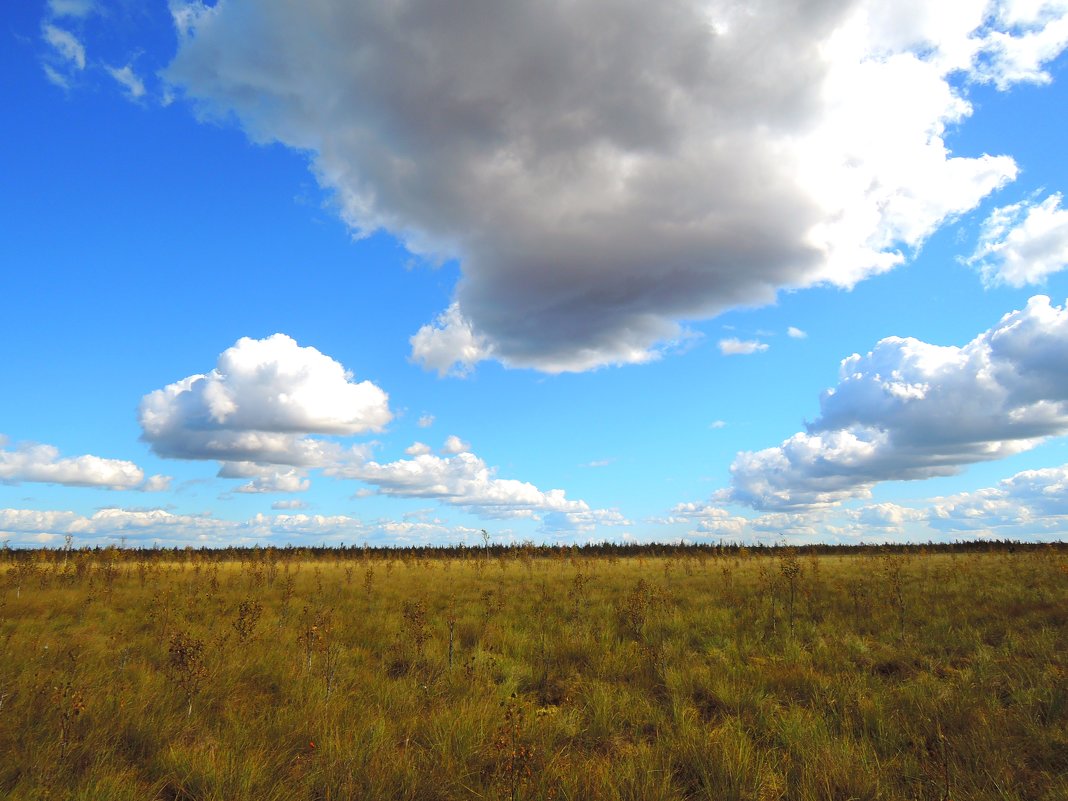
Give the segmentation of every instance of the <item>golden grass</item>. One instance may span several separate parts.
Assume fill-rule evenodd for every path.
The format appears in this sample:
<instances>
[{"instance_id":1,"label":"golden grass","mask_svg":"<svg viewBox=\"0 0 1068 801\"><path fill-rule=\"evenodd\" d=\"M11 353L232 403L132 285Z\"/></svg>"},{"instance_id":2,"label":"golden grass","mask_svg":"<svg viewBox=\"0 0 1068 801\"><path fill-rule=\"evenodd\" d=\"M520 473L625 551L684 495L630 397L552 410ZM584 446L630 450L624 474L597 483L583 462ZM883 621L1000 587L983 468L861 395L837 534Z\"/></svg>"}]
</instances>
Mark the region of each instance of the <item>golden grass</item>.
<instances>
[{"instance_id":1,"label":"golden grass","mask_svg":"<svg viewBox=\"0 0 1068 801\"><path fill-rule=\"evenodd\" d=\"M0 578L0 795L9 799L687 799L1068 799L1068 556L1058 548L1020 549L1012 553L802 555L791 551L614 558L540 557L526 551L434 558L348 552L297 561L262 549L221 564L196 551L166 563L134 551L10 553Z\"/></svg>"}]
</instances>

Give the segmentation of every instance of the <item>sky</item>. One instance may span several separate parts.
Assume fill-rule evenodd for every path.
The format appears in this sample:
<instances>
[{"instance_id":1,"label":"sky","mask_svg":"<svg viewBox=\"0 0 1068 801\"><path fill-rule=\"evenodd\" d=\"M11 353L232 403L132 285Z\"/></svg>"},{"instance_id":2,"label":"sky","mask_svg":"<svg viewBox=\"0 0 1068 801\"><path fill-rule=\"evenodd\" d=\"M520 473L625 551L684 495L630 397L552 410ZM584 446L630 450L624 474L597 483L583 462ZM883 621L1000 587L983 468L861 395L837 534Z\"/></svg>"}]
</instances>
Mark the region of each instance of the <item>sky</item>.
<instances>
[{"instance_id":1,"label":"sky","mask_svg":"<svg viewBox=\"0 0 1068 801\"><path fill-rule=\"evenodd\" d=\"M16 4L3 16L0 89L5 114L0 164L0 538L12 546L109 545L448 544L494 542L855 542L1068 539L1068 166L1063 156L1068 76L1068 0L967 0L946 4L865 0L515 3L511 0L361 2L52 0Z\"/></svg>"}]
</instances>

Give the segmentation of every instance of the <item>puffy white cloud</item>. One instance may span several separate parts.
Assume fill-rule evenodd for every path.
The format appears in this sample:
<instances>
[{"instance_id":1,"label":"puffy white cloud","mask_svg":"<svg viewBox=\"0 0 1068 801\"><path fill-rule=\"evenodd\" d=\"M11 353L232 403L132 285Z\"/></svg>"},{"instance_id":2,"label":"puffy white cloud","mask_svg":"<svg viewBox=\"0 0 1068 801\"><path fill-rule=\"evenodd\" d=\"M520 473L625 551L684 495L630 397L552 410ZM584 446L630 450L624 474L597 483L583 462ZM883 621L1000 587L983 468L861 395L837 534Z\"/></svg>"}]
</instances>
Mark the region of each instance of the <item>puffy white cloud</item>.
<instances>
[{"instance_id":1,"label":"puffy white cloud","mask_svg":"<svg viewBox=\"0 0 1068 801\"><path fill-rule=\"evenodd\" d=\"M796 327L790 326L787 330L787 334L790 338L797 339L802 339L807 338L807 333L803 330Z\"/></svg>"},{"instance_id":2,"label":"puffy white cloud","mask_svg":"<svg viewBox=\"0 0 1068 801\"><path fill-rule=\"evenodd\" d=\"M608 520L616 512L592 509L584 501L568 499L564 491L559 489L544 491L527 482L497 478L495 469L488 467L482 459L465 449L445 457L423 454L408 459L382 464L371 460L341 464L325 469L328 475L358 480L375 487L379 495L401 497L432 498L446 504L462 508L482 517L494 519L521 518L539 519L546 513L577 514L585 520L601 519Z\"/></svg>"},{"instance_id":3,"label":"puffy white cloud","mask_svg":"<svg viewBox=\"0 0 1068 801\"><path fill-rule=\"evenodd\" d=\"M307 478L305 470L295 468L279 469L273 465L250 462L225 462L221 464L217 475L222 478L248 478L253 480L235 489L240 493L302 492L310 489L310 482Z\"/></svg>"},{"instance_id":4,"label":"puffy white cloud","mask_svg":"<svg viewBox=\"0 0 1068 801\"><path fill-rule=\"evenodd\" d=\"M987 532L1008 538L1039 534L1068 534L1068 464L1057 467L1023 471L1002 481L994 487L933 500L927 521L935 529L946 532Z\"/></svg>"},{"instance_id":5,"label":"puffy white cloud","mask_svg":"<svg viewBox=\"0 0 1068 801\"><path fill-rule=\"evenodd\" d=\"M143 397L138 411L144 439L157 454L167 457L306 466L319 465L339 459L340 449L334 443L306 436L310 434L349 435L380 430L391 418L387 394L369 381L354 383L352 374L339 363L311 347L301 347L288 336L277 334L261 340L243 338L220 355L215 368L208 374L190 376Z\"/></svg>"},{"instance_id":6,"label":"puffy white cloud","mask_svg":"<svg viewBox=\"0 0 1068 801\"><path fill-rule=\"evenodd\" d=\"M38 545L60 540L69 535L75 537L75 544L107 544L123 539L135 544L158 543L169 546L195 545L201 546L250 545L272 540L285 543L366 542L385 545L401 543L437 543L460 540L477 535L477 530L460 526L451 526L438 522L418 522L383 520L367 521L344 515L333 516L298 514L256 515L246 520L225 520L207 516L177 514L163 509L135 510L107 508L86 516L67 511L40 511L20 509L0 509L0 536L16 545Z\"/></svg>"},{"instance_id":7,"label":"puffy white cloud","mask_svg":"<svg viewBox=\"0 0 1068 801\"><path fill-rule=\"evenodd\" d=\"M678 504L672 508L669 518L659 522L670 524L683 522L697 524L697 533L706 535L728 537L739 537L748 531L749 519L741 516L731 514L727 509L709 504L687 502Z\"/></svg>"},{"instance_id":8,"label":"puffy white cloud","mask_svg":"<svg viewBox=\"0 0 1068 801\"><path fill-rule=\"evenodd\" d=\"M561 536L573 534L594 532L602 527L616 527L632 525L631 521L626 518L616 510L595 509L575 512L565 512L555 511L549 512L542 517L542 523L539 529L540 533Z\"/></svg>"},{"instance_id":9,"label":"puffy white cloud","mask_svg":"<svg viewBox=\"0 0 1068 801\"><path fill-rule=\"evenodd\" d=\"M999 458L1030 449L1046 437L1068 431L1068 312L1042 296L1034 296L1024 309L1012 312L963 347L933 345L914 339L891 337L880 341L865 357L856 354L842 361L839 384L822 395L818 420L774 448L738 454L731 468L731 487L725 496L758 509L782 510L815 508L870 495L871 486L881 481L918 479L954 474L967 464Z\"/></svg>"},{"instance_id":10,"label":"puffy white cloud","mask_svg":"<svg viewBox=\"0 0 1068 801\"><path fill-rule=\"evenodd\" d=\"M435 416L430 414L424 414L418 418L417 425L421 428L427 428L433 425L435 420Z\"/></svg>"},{"instance_id":11,"label":"puffy white cloud","mask_svg":"<svg viewBox=\"0 0 1068 801\"><path fill-rule=\"evenodd\" d=\"M50 445L35 443L20 443L12 450L3 448L7 441L0 437L0 482L36 482L119 490L138 489L144 480L144 473L137 465L129 461L103 458L91 454L74 457L61 457L58 449ZM143 490L156 491L167 479L162 476L152 476L144 485Z\"/></svg>"},{"instance_id":12,"label":"puffy white cloud","mask_svg":"<svg viewBox=\"0 0 1068 801\"><path fill-rule=\"evenodd\" d=\"M433 451L427 444L417 441L405 449L405 453L410 456L417 456L429 454Z\"/></svg>"},{"instance_id":13,"label":"puffy white cloud","mask_svg":"<svg viewBox=\"0 0 1068 801\"><path fill-rule=\"evenodd\" d=\"M695 527L690 532L690 536L705 537L716 537L735 542L753 541L774 543L784 539L814 541L827 538L824 516L820 513L807 512L797 513L773 512L751 517L736 514L712 503L700 503L686 502L673 507L669 516L654 522L670 525L684 523Z\"/></svg>"},{"instance_id":14,"label":"puffy white cloud","mask_svg":"<svg viewBox=\"0 0 1068 801\"><path fill-rule=\"evenodd\" d=\"M174 477L156 474L147 478L142 486L143 491L150 492L161 492L169 489Z\"/></svg>"},{"instance_id":15,"label":"puffy white cloud","mask_svg":"<svg viewBox=\"0 0 1068 801\"><path fill-rule=\"evenodd\" d=\"M1064 50L1068 40L1068 4L1062 0L1007 0L996 5L996 17L1000 27L989 31L982 39L982 46L985 56L976 66L977 77L981 80L992 82L1001 90L1016 82L1047 83L1052 79L1044 67Z\"/></svg>"},{"instance_id":16,"label":"puffy white cloud","mask_svg":"<svg viewBox=\"0 0 1068 801\"><path fill-rule=\"evenodd\" d=\"M984 222L976 250L965 262L979 269L985 286L1007 284L1014 287L1041 283L1050 275L1064 269L1068 264L1068 210L1060 208L1062 194L1054 193L1040 203L1023 202L995 209Z\"/></svg>"},{"instance_id":17,"label":"puffy white cloud","mask_svg":"<svg viewBox=\"0 0 1068 801\"><path fill-rule=\"evenodd\" d=\"M888 502L867 505L855 510L850 510L851 515L859 525L869 528L880 529L901 530L907 525L926 521L929 514L924 510Z\"/></svg>"},{"instance_id":18,"label":"puffy white cloud","mask_svg":"<svg viewBox=\"0 0 1068 801\"><path fill-rule=\"evenodd\" d=\"M463 315L455 302L433 322L422 326L410 339L412 358L426 369L434 370L441 376L449 374L460 376L467 375L479 361L489 358L491 350L485 337L476 333L471 324Z\"/></svg>"},{"instance_id":19,"label":"puffy white cloud","mask_svg":"<svg viewBox=\"0 0 1068 801\"><path fill-rule=\"evenodd\" d=\"M180 46L167 75L206 115L235 116L255 142L276 141L310 154L317 179L335 192L343 217L359 235L388 229L417 254L460 261L462 273L452 305L412 337L412 359L439 373L466 372L482 358L554 372L655 359L659 344L679 336L680 321L707 318L729 308L770 302L778 290L824 283L847 286L900 263L944 222L969 210L1018 173L1011 156L954 156L943 141L947 126L959 125L972 111L959 86L970 80L992 80L999 86L1045 79L1044 66L1064 47L1065 8L1059 3L837 0L801 5L780 0L686 0L669 4L624 0L538 5L512 0L486 0L447 7L429 0L380 4L317 0L297 6L280 0L232 0L209 7L199 2L172 5Z\"/></svg>"},{"instance_id":20,"label":"puffy white cloud","mask_svg":"<svg viewBox=\"0 0 1068 801\"><path fill-rule=\"evenodd\" d=\"M734 337L722 339L718 342L719 351L724 355L747 355L768 350L769 346L765 343L755 340L742 340Z\"/></svg>"},{"instance_id":21,"label":"puffy white cloud","mask_svg":"<svg viewBox=\"0 0 1068 801\"><path fill-rule=\"evenodd\" d=\"M137 100L144 96L146 91L144 84L140 77L134 72L131 65L127 64L121 68L117 68L109 66L105 67L106 71L123 87L128 97L133 100Z\"/></svg>"},{"instance_id":22,"label":"puffy white cloud","mask_svg":"<svg viewBox=\"0 0 1068 801\"><path fill-rule=\"evenodd\" d=\"M449 435L442 448L442 453L448 455L454 455L470 451L471 447L469 443L465 442L455 435Z\"/></svg>"}]
</instances>

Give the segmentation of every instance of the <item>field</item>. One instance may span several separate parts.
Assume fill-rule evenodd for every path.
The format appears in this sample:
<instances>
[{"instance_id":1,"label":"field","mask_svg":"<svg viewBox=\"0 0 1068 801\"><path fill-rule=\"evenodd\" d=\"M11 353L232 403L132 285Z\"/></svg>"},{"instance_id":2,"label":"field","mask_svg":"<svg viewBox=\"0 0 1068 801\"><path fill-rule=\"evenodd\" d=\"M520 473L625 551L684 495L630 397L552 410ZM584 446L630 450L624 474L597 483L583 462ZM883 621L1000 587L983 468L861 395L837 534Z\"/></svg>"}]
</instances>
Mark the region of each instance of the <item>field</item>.
<instances>
[{"instance_id":1,"label":"field","mask_svg":"<svg viewBox=\"0 0 1068 801\"><path fill-rule=\"evenodd\" d=\"M1068 550L1052 545L937 551L919 548L810 554L790 549L686 549L615 552L520 547L433 552L254 550L228 552L104 550L5 551L0 566L0 797L8 799L625 799L1068 799Z\"/></svg>"}]
</instances>

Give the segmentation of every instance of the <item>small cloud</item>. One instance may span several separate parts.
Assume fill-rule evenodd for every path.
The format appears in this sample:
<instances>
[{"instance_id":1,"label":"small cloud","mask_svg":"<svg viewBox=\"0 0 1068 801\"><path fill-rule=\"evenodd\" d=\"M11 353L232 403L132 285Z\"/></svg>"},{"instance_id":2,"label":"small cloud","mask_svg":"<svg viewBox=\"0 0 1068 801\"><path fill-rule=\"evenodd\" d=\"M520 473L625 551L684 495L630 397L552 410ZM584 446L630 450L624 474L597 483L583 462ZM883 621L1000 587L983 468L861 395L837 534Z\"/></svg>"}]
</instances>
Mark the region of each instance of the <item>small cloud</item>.
<instances>
[{"instance_id":1,"label":"small cloud","mask_svg":"<svg viewBox=\"0 0 1068 801\"><path fill-rule=\"evenodd\" d=\"M50 13L55 17L71 17L80 18L85 17L96 10L94 0L49 0L48 4Z\"/></svg>"},{"instance_id":2,"label":"small cloud","mask_svg":"<svg viewBox=\"0 0 1068 801\"><path fill-rule=\"evenodd\" d=\"M271 504L271 509L276 510L297 510L307 508L307 503L298 499L292 499L290 500L282 500L276 501Z\"/></svg>"},{"instance_id":3,"label":"small cloud","mask_svg":"<svg viewBox=\"0 0 1068 801\"><path fill-rule=\"evenodd\" d=\"M598 468L605 467L611 464L616 460L613 459L601 459L597 460L593 460L581 466L591 468Z\"/></svg>"},{"instance_id":4,"label":"small cloud","mask_svg":"<svg viewBox=\"0 0 1068 801\"><path fill-rule=\"evenodd\" d=\"M63 89L69 89L70 85L69 81L57 71L47 64L42 66L48 80L55 85Z\"/></svg>"},{"instance_id":5,"label":"small cloud","mask_svg":"<svg viewBox=\"0 0 1068 801\"><path fill-rule=\"evenodd\" d=\"M718 344L721 354L728 356L733 355L749 355L767 350L769 346L757 340L743 340L732 337L731 338L721 339Z\"/></svg>"},{"instance_id":6,"label":"small cloud","mask_svg":"<svg viewBox=\"0 0 1068 801\"><path fill-rule=\"evenodd\" d=\"M452 455L469 452L471 447L469 443L465 442L455 435L450 435L447 439L442 449L442 453Z\"/></svg>"},{"instance_id":7,"label":"small cloud","mask_svg":"<svg viewBox=\"0 0 1068 801\"><path fill-rule=\"evenodd\" d=\"M44 25L43 36L45 40L65 61L69 62L79 70L84 70L86 65L86 56L84 47L78 39L70 32L52 25Z\"/></svg>"},{"instance_id":8,"label":"small cloud","mask_svg":"<svg viewBox=\"0 0 1068 801\"><path fill-rule=\"evenodd\" d=\"M787 334L790 338L797 339L803 339L807 338L807 333L801 329L793 326L789 326L787 330Z\"/></svg>"},{"instance_id":9,"label":"small cloud","mask_svg":"<svg viewBox=\"0 0 1068 801\"><path fill-rule=\"evenodd\" d=\"M133 71L131 65L128 64L121 68L105 67L106 71L124 88L129 99L133 100L137 100L144 96L146 90L143 82Z\"/></svg>"},{"instance_id":10,"label":"small cloud","mask_svg":"<svg viewBox=\"0 0 1068 801\"><path fill-rule=\"evenodd\" d=\"M140 489L145 492L157 492L169 490L173 477L158 474L148 477Z\"/></svg>"},{"instance_id":11,"label":"small cloud","mask_svg":"<svg viewBox=\"0 0 1068 801\"><path fill-rule=\"evenodd\" d=\"M728 424L722 420L714 420L709 426L709 428L715 430L724 428Z\"/></svg>"},{"instance_id":12,"label":"small cloud","mask_svg":"<svg viewBox=\"0 0 1068 801\"><path fill-rule=\"evenodd\" d=\"M412 445L405 449L405 453L410 456L416 456L430 454L432 449L424 443L420 442L414 442Z\"/></svg>"},{"instance_id":13,"label":"small cloud","mask_svg":"<svg viewBox=\"0 0 1068 801\"><path fill-rule=\"evenodd\" d=\"M464 317L458 304L454 303L431 324L424 325L410 339L412 359L426 369L435 371L442 377L448 375L463 377L470 373L474 365L490 356L490 349L485 339L475 331L469 320Z\"/></svg>"},{"instance_id":14,"label":"small cloud","mask_svg":"<svg viewBox=\"0 0 1068 801\"><path fill-rule=\"evenodd\" d=\"M420 428L427 428L433 425L435 421L435 416L430 414L424 414L418 419L417 424Z\"/></svg>"}]
</instances>

